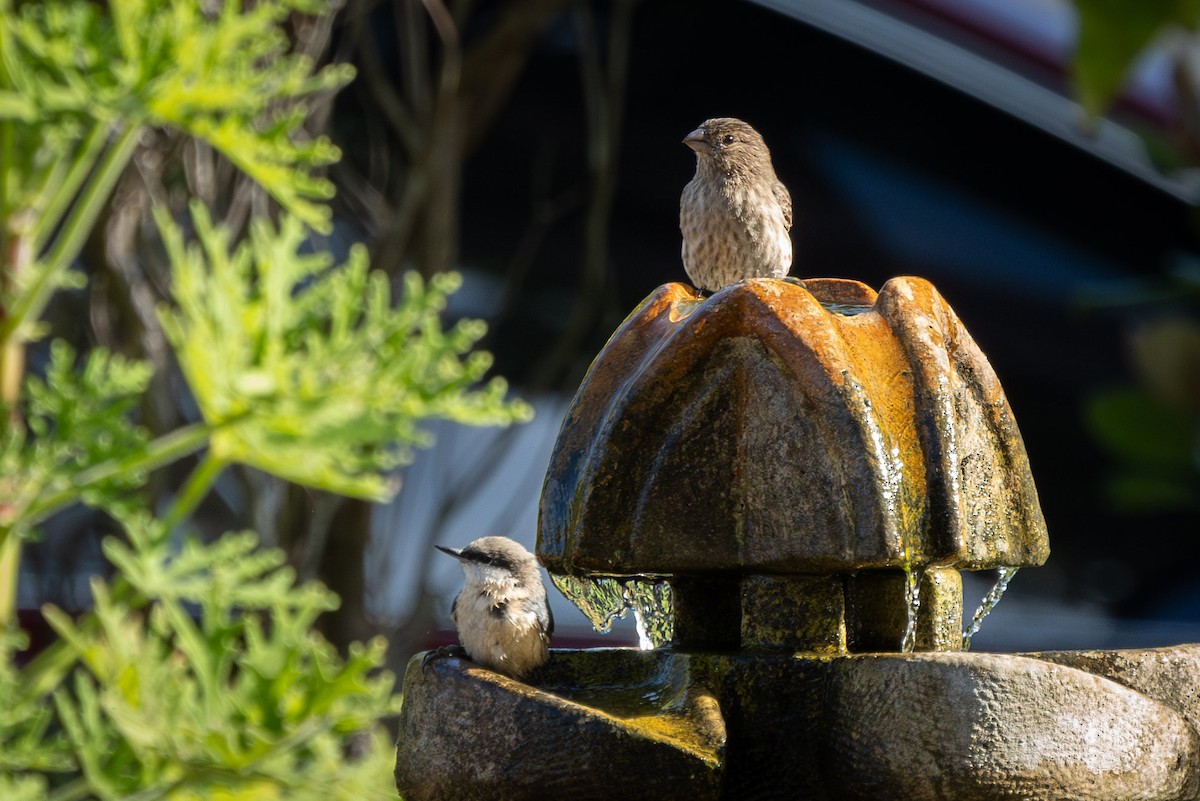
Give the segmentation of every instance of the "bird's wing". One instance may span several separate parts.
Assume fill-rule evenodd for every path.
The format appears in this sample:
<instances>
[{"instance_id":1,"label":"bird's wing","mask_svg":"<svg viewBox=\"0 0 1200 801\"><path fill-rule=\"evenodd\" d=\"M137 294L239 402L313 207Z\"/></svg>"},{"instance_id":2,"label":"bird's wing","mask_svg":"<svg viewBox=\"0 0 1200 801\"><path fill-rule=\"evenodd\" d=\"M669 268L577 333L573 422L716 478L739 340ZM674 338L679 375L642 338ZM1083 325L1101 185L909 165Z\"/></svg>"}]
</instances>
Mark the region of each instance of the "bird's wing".
<instances>
[{"instance_id":1,"label":"bird's wing","mask_svg":"<svg viewBox=\"0 0 1200 801\"><path fill-rule=\"evenodd\" d=\"M547 614L547 624L545 630L547 638L553 633L554 627L554 618L552 609L549 604L548 593L545 599L545 606Z\"/></svg>"},{"instance_id":2,"label":"bird's wing","mask_svg":"<svg viewBox=\"0 0 1200 801\"><path fill-rule=\"evenodd\" d=\"M457 615L457 610L458 604L461 594L461 593L454 597L452 604L451 611L451 617L453 621L457 626L458 622Z\"/></svg>"},{"instance_id":3,"label":"bird's wing","mask_svg":"<svg viewBox=\"0 0 1200 801\"><path fill-rule=\"evenodd\" d=\"M788 190L780 181L776 180L773 189L775 197L781 208L784 216L785 227L790 230L793 223L792 199Z\"/></svg>"}]
</instances>

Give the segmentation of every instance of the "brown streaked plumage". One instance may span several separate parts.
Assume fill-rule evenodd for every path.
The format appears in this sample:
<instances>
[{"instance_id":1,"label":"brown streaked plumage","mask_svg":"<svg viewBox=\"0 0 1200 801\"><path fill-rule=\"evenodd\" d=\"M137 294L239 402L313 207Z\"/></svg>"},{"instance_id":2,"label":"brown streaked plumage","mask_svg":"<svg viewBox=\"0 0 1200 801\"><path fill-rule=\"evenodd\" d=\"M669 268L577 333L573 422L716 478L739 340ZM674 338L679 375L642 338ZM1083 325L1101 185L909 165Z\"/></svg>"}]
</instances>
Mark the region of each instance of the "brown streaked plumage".
<instances>
[{"instance_id":1,"label":"brown streaked plumage","mask_svg":"<svg viewBox=\"0 0 1200 801\"><path fill-rule=\"evenodd\" d=\"M789 232L792 225L792 204L789 192L776 176L768 149L760 134L746 122L732 118L708 119L682 141L698 156L696 174L684 189L681 198L680 227L683 238L682 257L688 278L700 289L716 291L739 280L752 277L784 278L792 265L792 245Z\"/></svg>"}]
</instances>

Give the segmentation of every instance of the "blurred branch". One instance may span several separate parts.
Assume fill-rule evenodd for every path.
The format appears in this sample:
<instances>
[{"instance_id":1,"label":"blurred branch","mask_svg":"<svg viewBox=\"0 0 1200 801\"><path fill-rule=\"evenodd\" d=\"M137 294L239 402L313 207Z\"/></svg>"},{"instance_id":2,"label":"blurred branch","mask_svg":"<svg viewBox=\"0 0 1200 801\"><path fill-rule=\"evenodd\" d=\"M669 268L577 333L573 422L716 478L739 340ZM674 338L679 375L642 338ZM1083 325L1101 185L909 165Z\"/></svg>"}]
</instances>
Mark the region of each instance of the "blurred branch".
<instances>
[{"instance_id":1,"label":"blurred branch","mask_svg":"<svg viewBox=\"0 0 1200 801\"><path fill-rule=\"evenodd\" d=\"M491 330L499 330L516 310L516 299L525 291L529 275L534 265L537 255L554 226L586 205L588 201L588 187L579 182L557 191L551 185L553 152L545 145L535 150L532 174L529 219L506 269L503 293L497 312L491 319ZM543 382L533 388L537 390L546 389L550 384Z\"/></svg>"},{"instance_id":2,"label":"blurred branch","mask_svg":"<svg viewBox=\"0 0 1200 801\"><path fill-rule=\"evenodd\" d=\"M616 191L620 141L628 73L629 53L633 16L638 0L617 0L607 6L610 14L607 48L603 56L593 9L587 4L575 10L580 42L580 69L587 114L590 193L582 253L582 278L565 330L553 349L533 371L533 387L553 387L557 377L567 370L583 342L599 321L603 308L599 302L610 276L608 250L609 229Z\"/></svg>"},{"instance_id":3,"label":"blurred branch","mask_svg":"<svg viewBox=\"0 0 1200 801\"><path fill-rule=\"evenodd\" d=\"M418 262L419 268L426 276L452 268L457 252L459 202L463 156L460 143L461 107L459 99L459 83L462 66L462 53L458 31L441 0L423 0L441 44L442 61L435 88L434 100L426 130L427 136L423 162L429 171L426 195L422 207L425 223L421 244L424 250L424 258ZM379 245L387 246L386 240Z\"/></svg>"},{"instance_id":4,"label":"blurred branch","mask_svg":"<svg viewBox=\"0 0 1200 801\"><path fill-rule=\"evenodd\" d=\"M457 3L452 10L441 0L397 0L389 6L377 6L368 0L358 0L349 8L347 32L354 57L362 66L362 79L353 86L364 107L379 111L382 125L368 121L357 164L348 158L335 173L346 194L343 198L374 238L374 263L392 272L408 266L427 276L453 267L457 252L462 165L467 154L478 144L507 100L539 32L571 0L522 0L511 2L467 42L461 33L468 23L478 26L469 3ZM383 14L388 13L397 31L397 75L393 75L377 44L375 28Z\"/></svg>"},{"instance_id":5,"label":"blurred branch","mask_svg":"<svg viewBox=\"0 0 1200 801\"><path fill-rule=\"evenodd\" d=\"M245 235L252 217L273 215L276 211L266 191L209 142L164 129L143 135L140 148L116 189L103 226L91 248L88 264L95 269L89 287L89 314L96 339L114 349L150 361L155 372L141 405L141 420L153 433L163 433L194 421L198 417L155 310L170 298L170 278L159 232L150 213L153 206L170 209L176 219L186 219L185 208L189 198L201 198L219 225L237 239ZM288 494L265 489L285 486L282 480L268 476L258 481L246 480L251 470L235 464L198 510L197 528L213 534L252 523L269 545L280 542L279 522L287 517ZM333 0L322 15L291 13L279 22L287 58L314 64L340 62L329 54L336 16L343 3ZM302 139L311 141L328 128L335 92L327 88L305 98ZM150 476L152 498L166 498L196 464L193 457L158 470ZM328 531L312 536L313 524L290 541L301 553L326 544ZM283 117L297 107L283 97L269 104L267 113ZM223 489L236 486L242 478L244 494L228 495ZM304 575L310 578L316 571L309 560Z\"/></svg>"},{"instance_id":6,"label":"blurred branch","mask_svg":"<svg viewBox=\"0 0 1200 801\"><path fill-rule=\"evenodd\" d=\"M470 155L508 98L528 59L533 45L548 21L570 4L572 0L525 0L511 5L520 6L520 11L506 14L467 52L462 68L461 87L464 109L463 139L462 144L464 155Z\"/></svg>"}]
</instances>

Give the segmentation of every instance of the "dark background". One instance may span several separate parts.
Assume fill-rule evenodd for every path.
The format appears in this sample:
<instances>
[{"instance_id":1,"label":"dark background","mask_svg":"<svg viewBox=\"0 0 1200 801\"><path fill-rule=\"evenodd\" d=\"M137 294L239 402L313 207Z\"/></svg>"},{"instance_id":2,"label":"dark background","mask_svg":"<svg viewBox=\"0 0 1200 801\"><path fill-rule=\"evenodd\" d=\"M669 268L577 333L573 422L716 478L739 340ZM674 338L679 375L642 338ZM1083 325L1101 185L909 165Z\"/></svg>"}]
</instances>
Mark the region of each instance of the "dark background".
<instances>
[{"instance_id":1,"label":"dark background","mask_svg":"<svg viewBox=\"0 0 1200 801\"><path fill-rule=\"evenodd\" d=\"M626 314L663 282L683 280L677 203L696 163L681 139L709 116L739 116L762 132L795 205L793 275L855 278L877 288L894 275L915 274L933 281L991 360L1020 424L1049 529L1052 555L1046 567L1023 570L977 643L995 649L1168 644L1200 638L1200 342L1200 279L1189 302L1139 302L1197 251L1195 209L1186 201L1122 170L1089 147L1083 113L1068 120L1074 143L854 43L750 2L511 0L351 0L327 23L328 38L296 36L320 62L350 61L359 76L314 115L313 128L327 131L345 154L330 174L337 184L335 252L360 239L371 245L373 266L391 273L460 269L467 282L453 300L454 312L488 320L497 372L540 408L534 423L495 434L477 449L443 428L429 458L445 471L418 479L421 458L403 476L408 499L426 493L437 514L424 519L317 494L234 469L202 510L208 532L275 523L263 541L284 547L303 578L320 578L344 599L323 630L338 646L384 633L397 669L418 648L454 639L447 613L461 575L431 544L461 545L483 533L508 534L532 545L536 524L515 514L534 505L557 420L591 361ZM1190 400L1175 450L1192 450L1167 478L1192 495L1172 504L1118 502L1112 479L1132 465L1096 431L1094 406L1111 392L1141 388L1132 335L1161 319L1183 319L1194 335L1192 361L1177 359ZM117 255L155 251L143 185L173 186L189 145L160 136L162 176L131 175L86 257L94 281L50 310L55 330L122 351L130 339L154 340L153 317L131 311ZM78 508L47 524L46 540L27 549L20 584L27 619L46 599L75 610L87 604L87 574L106 570L97 542L110 527ZM1039 52L977 23L958 25L949 10L988 5L944 0L845 0L844 6L867 5L992 58L1068 100L1070 52ZM1112 115L1171 146L1175 119L1127 97ZM189 413L173 383L164 380L148 406L151 429L169 431ZM205 194L229 217L253 187L226 164ZM370 601L389 581L413 599L389 611ZM471 528L452 532L442 525L470 505L485 507ZM143 282L170 297L151 259L125 259L147 271ZM329 513L329 537L312 531L318 505ZM430 14L439 9L455 15L449 39ZM538 437L526 466L503 462ZM967 607L987 589L985 576L966 591ZM520 488L496 480L504 472L526 474ZM579 617L581 641L614 644L591 636ZM268 495L271 514L248 515ZM1116 423L1140 431L1136 414ZM1177 147L1180 162L1200 160Z\"/></svg>"},{"instance_id":2,"label":"dark background","mask_svg":"<svg viewBox=\"0 0 1200 801\"><path fill-rule=\"evenodd\" d=\"M1020 423L1050 531L1053 555L1046 569L1024 571L1013 587L1077 601L1095 601L1119 616L1187 616L1174 597L1193 582L1198 545L1195 516L1179 513L1120 514L1104 495L1111 460L1087 428L1084 407L1097 390L1131 381L1124 336L1144 311L1091 309L1086 300L1092 290L1159 275L1175 254L1195 248L1194 210L1189 205L1022 121L861 48L752 4L671 2L642 3L634 19L608 266L601 292L590 299L604 311L560 379L560 388L568 392L619 319L658 284L682 279L677 221L679 192L694 170L694 156L679 140L708 116L738 116L757 126L772 149L776 170L795 198L795 275L853 277L877 288L891 276L913 273L931 279L951 304L994 364ZM464 262L503 277L529 218L532 197L582 181L586 134L573 27L562 18L551 25L493 131L465 166L462 251ZM580 284L581 212L566 213L539 249L515 311L496 325L491 342L503 374L526 381L543 348L566 328Z\"/></svg>"}]
</instances>

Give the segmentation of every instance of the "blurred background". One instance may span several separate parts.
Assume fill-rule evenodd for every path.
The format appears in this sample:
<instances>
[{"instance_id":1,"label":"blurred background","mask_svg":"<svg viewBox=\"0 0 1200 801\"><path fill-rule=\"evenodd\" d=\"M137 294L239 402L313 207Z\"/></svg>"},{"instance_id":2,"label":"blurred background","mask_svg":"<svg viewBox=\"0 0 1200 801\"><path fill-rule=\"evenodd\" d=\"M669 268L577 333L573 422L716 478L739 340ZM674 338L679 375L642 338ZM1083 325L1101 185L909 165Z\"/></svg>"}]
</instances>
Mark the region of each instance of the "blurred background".
<instances>
[{"instance_id":1,"label":"blurred background","mask_svg":"<svg viewBox=\"0 0 1200 801\"><path fill-rule=\"evenodd\" d=\"M1096 2L1057 0L764 0L760 2L509 0L349 0L331 19L294 21L295 43L321 61L352 61L359 76L310 122L342 146L332 250L366 240L377 268L390 272L460 270L466 279L449 312L488 320L496 368L538 411L534 422L502 430L435 426L436 443L402 471L402 491L391 505L375 507L299 489L246 470L228 474L204 510L213 532L248 525L287 550L302 575L320 577L344 598L324 629L340 645L378 633L388 635L396 668L416 650L453 639L448 605L462 578L458 566L431 547L502 533L534 547L539 489L563 412L593 356L627 313L659 284L684 279L679 253L678 199L696 164L681 139L707 117L736 115L762 131L795 205L795 275L855 278L877 288L893 275L918 274L934 282L989 356L1020 422L1050 532L1052 556L1045 568L1022 570L974 643L986 650L1162 645L1200 639L1200 282L1196 206L1200 193L1194 38L1129 5L1116 29L1146 34L1112 44L1113 56L1151 41L1109 105L1080 90L1076 55L1082 11L1106 42ZM185 185L236 225L250 214L244 179L194 142L154 141L119 189L110 217L88 249L89 289L66 294L50 314L51 325L83 345L103 343L155 359L168 358L151 307L164 296L149 248L148 198ZM89 573L106 571L97 543L104 525L89 513L62 513L23 561L19 595L26 610L45 600L79 608ZM631 624L602 639L570 605L555 596L560 646L634 642ZM190 412L167 381L143 410L149 426L163 431ZM986 574L967 583L968 608L991 586ZM1105 112L1089 117L1080 101Z\"/></svg>"}]
</instances>

